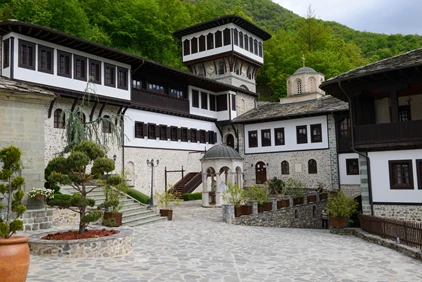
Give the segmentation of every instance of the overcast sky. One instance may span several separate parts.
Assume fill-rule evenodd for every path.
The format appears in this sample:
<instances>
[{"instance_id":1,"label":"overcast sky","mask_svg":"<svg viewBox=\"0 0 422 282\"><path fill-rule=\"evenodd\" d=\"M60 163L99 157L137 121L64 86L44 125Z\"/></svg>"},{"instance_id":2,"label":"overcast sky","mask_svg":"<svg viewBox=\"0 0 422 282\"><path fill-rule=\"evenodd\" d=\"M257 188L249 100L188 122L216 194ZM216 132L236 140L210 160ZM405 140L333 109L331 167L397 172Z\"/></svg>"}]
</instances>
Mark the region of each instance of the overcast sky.
<instances>
[{"instance_id":1,"label":"overcast sky","mask_svg":"<svg viewBox=\"0 0 422 282\"><path fill-rule=\"evenodd\" d=\"M362 31L367 31L379 33L394 34L400 33L403 34L417 34L422 35L422 0L272 0L276 3L302 17L306 16L307 9L310 4L315 13L316 18L328 21L335 21L354 29Z\"/></svg>"}]
</instances>

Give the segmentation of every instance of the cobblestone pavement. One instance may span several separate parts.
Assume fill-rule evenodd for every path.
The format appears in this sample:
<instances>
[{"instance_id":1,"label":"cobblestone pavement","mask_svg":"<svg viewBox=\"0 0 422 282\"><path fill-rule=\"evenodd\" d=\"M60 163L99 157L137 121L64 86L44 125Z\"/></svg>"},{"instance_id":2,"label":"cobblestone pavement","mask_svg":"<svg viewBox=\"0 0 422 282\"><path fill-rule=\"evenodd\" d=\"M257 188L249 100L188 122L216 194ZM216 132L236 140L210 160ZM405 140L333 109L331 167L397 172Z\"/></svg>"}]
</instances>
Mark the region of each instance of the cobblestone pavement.
<instances>
[{"instance_id":1,"label":"cobblestone pavement","mask_svg":"<svg viewBox=\"0 0 422 282\"><path fill-rule=\"evenodd\" d=\"M31 256L31 264L27 281L150 281L325 281L381 281L386 282L407 281L422 281L422 264L418 261L386 248L366 242L355 237L334 235L325 230L287 229L252 227L230 225L220 222L222 209L200 208L200 201L186 202L174 210L174 221L136 227L134 234L133 251L127 256L115 258L84 259L50 258Z\"/></svg>"}]
</instances>

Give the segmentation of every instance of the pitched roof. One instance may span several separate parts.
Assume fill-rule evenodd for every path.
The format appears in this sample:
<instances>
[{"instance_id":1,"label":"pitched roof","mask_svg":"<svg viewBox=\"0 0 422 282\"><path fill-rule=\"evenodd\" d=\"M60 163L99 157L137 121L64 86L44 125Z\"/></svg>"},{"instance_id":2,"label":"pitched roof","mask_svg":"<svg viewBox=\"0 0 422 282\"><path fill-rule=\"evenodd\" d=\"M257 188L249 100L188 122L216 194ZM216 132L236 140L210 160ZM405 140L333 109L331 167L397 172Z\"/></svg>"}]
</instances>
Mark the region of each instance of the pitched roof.
<instances>
[{"instance_id":1,"label":"pitched roof","mask_svg":"<svg viewBox=\"0 0 422 282\"><path fill-rule=\"evenodd\" d=\"M307 101L285 104L281 104L277 102L265 104L257 107L234 119L232 123L256 123L295 118L307 116L314 116L333 112L348 111L348 104L338 99L331 96L323 96L322 98Z\"/></svg>"},{"instance_id":2,"label":"pitched roof","mask_svg":"<svg viewBox=\"0 0 422 282\"><path fill-rule=\"evenodd\" d=\"M181 39L183 36L202 31L230 23L233 23L239 26L262 39L267 40L271 38L271 35L265 31L254 24L237 15L226 15L228 16L218 17L210 21L205 22L179 30L173 33L174 37Z\"/></svg>"},{"instance_id":3,"label":"pitched roof","mask_svg":"<svg viewBox=\"0 0 422 282\"><path fill-rule=\"evenodd\" d=\"M0 76L0 92L6 91L7 92L13 92L19 94L27 94L48 96L55 97L56 95L52 92L44 89L40 87L34 86L31 85L20 81L13 80L3 76Z\"/></svg>"}]
</instances>

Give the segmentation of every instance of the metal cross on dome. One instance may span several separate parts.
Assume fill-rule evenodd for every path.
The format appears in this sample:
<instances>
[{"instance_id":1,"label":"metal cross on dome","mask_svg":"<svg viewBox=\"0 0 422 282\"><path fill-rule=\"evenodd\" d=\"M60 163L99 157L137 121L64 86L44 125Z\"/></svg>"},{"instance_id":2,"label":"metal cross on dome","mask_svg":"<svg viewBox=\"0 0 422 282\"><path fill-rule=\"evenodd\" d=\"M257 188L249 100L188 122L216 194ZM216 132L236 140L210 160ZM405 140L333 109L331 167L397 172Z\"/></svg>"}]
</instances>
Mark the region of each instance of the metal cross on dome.
<instances>
[{"instance_id":1,"label":"metal cross on dome","mask_svg":"<svg viewBox=\"0 0 422 282\"><path fill-rule=\"evenodd\" d=\"M305 68L305 60L306 60L304 55L302 55L303 68L304 66Z\"/></svg>"}]
</instances>

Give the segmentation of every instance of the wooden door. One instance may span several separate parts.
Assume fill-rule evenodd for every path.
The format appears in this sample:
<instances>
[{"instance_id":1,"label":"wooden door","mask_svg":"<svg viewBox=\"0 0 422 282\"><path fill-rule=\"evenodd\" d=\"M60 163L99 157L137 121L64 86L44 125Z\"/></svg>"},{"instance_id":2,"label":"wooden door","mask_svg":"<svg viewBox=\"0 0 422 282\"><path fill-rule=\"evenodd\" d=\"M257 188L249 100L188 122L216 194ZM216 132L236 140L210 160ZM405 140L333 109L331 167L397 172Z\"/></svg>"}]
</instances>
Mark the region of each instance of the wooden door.
<instances>
[{"instance_id":1,"label":"wooden door","mask_svg":"<svg viewBox=\"0 0 422 282\"><path fill-rule=\"evenodd\" d=\"M262 184L266 182L267 181L266 172L266 167L265 163L261 162L258 162L255 167L256 173L256 184Z\"/></svg>"}]
</instances>

